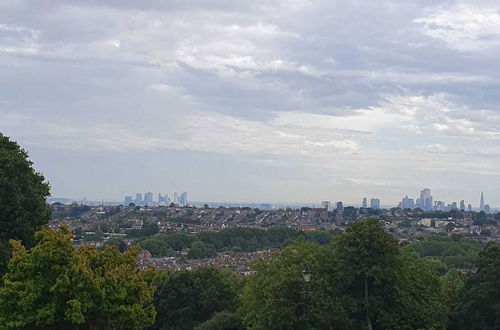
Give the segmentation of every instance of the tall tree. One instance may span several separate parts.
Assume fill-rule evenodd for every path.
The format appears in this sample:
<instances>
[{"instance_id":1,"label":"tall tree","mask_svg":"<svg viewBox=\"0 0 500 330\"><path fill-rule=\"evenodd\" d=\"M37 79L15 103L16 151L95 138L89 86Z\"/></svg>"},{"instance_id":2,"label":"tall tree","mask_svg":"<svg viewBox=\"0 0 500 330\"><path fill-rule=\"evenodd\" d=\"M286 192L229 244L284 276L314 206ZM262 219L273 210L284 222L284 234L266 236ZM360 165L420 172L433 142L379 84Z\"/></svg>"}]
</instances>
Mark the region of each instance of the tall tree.
<instances>
[{"instance_id":1,"label":"tall tree","mask_svg":"<svg viewBox=\"0 0 500 330\"><path fill-rule=\"evenodd\" d=\"M236 306L236 297L239 287L239 280L231 273L208 267L201 267L191 271L182 271L168 274L159 282L157 291L154 296L154 304L158 313L157 319L151 329L192 329L203 322L208 320L216 313L225 311L230 312L234 310Z\"/></svg>"},{"instance_id":2,"label":"tall tree","mask_svg":"<svg viewBox=\"0 0 500 330\"><path fill-rule=\"evenodd\" d=\"M464 286L459 294L455 317L452 327L454 329L500 329L500 244L496 243L488 243L480 253L477 262L477 271L467 276L465 280Z\"/></svg>"},{"instance_id":3,"label":"tall tree","mask_svg":"<svg viewBox=\"0 0 500 330\"><path fill-rule=\"evenodd\" d=\"M363 323L368 329L379 328L378 320L381 315L395 307L394 296L396 292L394 285L402 266L399 258L400 254L397 243L393 237L386 233L376 220L371 219L357 222L350 226L343 235L339 236L333 243L334 253L338 261L337 265L338 269L333 275L341 286L341 291L349 309L350 318L360 327Z\"/></svg>"},{"instance_id":4,"label":"tall tree","mask_svg":"<svg viewBox=\"0 0 500 330\"><path fill-rule=\"evenodd\" d=\"M156 272L151 270L141 271L137 268L136 260L139 248L131 248L121 255L114 246L107 246L102 253L90 246L75 250L71 243L72 234L66 227L55 230L43 229L35 234L37 244L32 249L25 249L19 241L10 240L13 247L13 256L8 265L9 270L3 278L4 284L0 289L0 329L141 329L153 323L155 316L155 310L152 301Z\"/></svg>"},{"instance_id":5,"label":"tall tree","mask_svg":"<svg viewBox=\"0 0 500 330\"><path fill-rule=\"evenodd\" d=\"M245 325L250 329L346 329L350 328L350 324L335 286L330 282L329 267L332 256L330 251L310 242L296 242L286 248L274 258L258 261L254 266L257 273L248 279L241 295L241 306L240 310ZM304 282L303 273L306 268L310 270L312 274L309 282Z\"/></svg>"},{"instance_id":6,"label":"tall tree","mask_svg":"<svg viewBox=\"0 0 500 330\"><path fill-rule=\"evenodd\" d=\"M32 167L32 163L28 158L27 154L17 143L0 133L0 247L0 275L6 271L6 267L11 251L8 243L9 239L21 240L27 246L32 246L34 242L34 233L49 221L50 214L50 210L46 203L46 197L49 196L49 186L42 175L36 172Z\"/></svg>"}]
</instances>

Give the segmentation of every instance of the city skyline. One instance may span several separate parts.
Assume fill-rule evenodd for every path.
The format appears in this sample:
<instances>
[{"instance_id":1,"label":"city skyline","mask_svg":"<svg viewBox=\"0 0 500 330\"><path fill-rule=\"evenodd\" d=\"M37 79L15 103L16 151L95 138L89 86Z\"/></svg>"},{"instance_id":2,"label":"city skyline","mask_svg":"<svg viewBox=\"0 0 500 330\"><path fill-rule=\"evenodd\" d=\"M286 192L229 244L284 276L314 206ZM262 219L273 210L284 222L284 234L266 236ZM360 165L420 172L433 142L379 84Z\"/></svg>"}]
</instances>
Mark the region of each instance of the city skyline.
<instances>
[{"instance_id":1,"label":"city skyline","mask_svg":"<svg viewBox=\"0 0 500 330\"><path fill-rule=\"evenodd\" d=\"M95 203L104 202L127 205L131 203L138 205L160 206L162 205L167 206L172 202L175 204L185 205L205 203L215 203L242 205L249 204L284 205L310 205L316 207L330 209L342 209L347 206L351 206L367 208L382 208L395 207L415 209L413 208L420 208L425 211L436 210L444 211L454 209L468 211L474 210L489 213L500 209L500 207L485 202L484 192L481 192L477 205L472 201L467 201L463 199L455 200L439 199L432 197L430 188L425 188L420 191L420 197L415 199L407 194L395 203L384 201L376 197L362 197L361 202L353 202L340 199L325 199L318 201L271 202L267 201L232 201L228 200L224 201L194 200L188 200L187 196L188 192L175 192L171 193L157 192L149 192L144 193L138 192L134 194L124 195L121 202L118 200L92 200L85 197L81 199L67 198L68 201L81 202L91 202ZM430 199L430 202L422 204L419 200L424 196ZM51 200L57 200L64 197L51 197Z\"/></svg>"},{"instance_id":2,"label":"city skyline","mask_svg":"<svg viewBox=\"0 0 500 330\"><path fill-rule=\"evenodd\" d=\"M378 196L383 203L397 203L405 194L411 196L416 187L432 187L438 200L470 201L477 206L479 192L484 191L490 205L500 205L499 185L500 141L500 57L500 3L492 1L473 2L463 0L406 2L385 0L379 2L286 0L278 1L186 1L162 2L74 0L69 4L63 1L1 1L0 10L0 131L27 149L35 167L50 181L53 195L102 200L122 200L124 191L162 191L165 187L192 192L192 200L251 202L316 202L329 198L359 204L361 195Z\"/></svg>"}]
</instances>

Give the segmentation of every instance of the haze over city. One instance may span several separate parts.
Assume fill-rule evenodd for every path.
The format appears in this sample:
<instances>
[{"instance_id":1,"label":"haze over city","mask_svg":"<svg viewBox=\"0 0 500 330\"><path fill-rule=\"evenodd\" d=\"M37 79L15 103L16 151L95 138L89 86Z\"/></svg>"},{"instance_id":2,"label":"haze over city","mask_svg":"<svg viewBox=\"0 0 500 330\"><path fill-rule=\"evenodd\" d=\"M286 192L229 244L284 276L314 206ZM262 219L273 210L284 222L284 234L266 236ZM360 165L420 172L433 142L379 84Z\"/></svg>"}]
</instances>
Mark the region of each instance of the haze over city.
<instances>
[{"instance_id":1,"label":"haze over city","mask_svg":"<svg viewBox=\"0 0 500 330\"><path fill-rule=\"evenodd\" d=\"M318 202L328 200L360 205L362 197L377 197L385 204L396 205L406 195L416 199L421 189L429 187L437 200L471 203L478 208L482 191L489 205L500 206L498 165L500 161L500 101L499 97L500 3L492 1L410 1L305 1L297 0L237 2L231 1L105 1L36 1L11 0L0 2L0 130L28 150L36 169L43 173L51 184L52 196L80 199L122 201L125 193L188 191L192 201L265 202Z\"/></svg>"}]
</instances>

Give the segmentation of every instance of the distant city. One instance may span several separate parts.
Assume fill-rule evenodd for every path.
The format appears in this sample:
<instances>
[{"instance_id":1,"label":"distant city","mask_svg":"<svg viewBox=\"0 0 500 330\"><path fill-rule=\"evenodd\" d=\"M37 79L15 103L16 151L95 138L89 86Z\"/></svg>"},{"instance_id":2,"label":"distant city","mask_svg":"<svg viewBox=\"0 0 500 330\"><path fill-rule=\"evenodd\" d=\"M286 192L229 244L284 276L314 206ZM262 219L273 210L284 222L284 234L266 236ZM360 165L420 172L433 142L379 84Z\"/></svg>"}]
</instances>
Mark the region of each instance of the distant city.
<instances>
[{"instance_id":1,"label":"distant city","mask_svg":"<svg viewBox=\"0 0 500 330\"><path fill-rule=\"evenodd\" d=\"M123 205L127 206L131 204L138 206L168 206L171 204L182 206L201 206L208 204L213 207L221 206L228 207L248 207L257 208L265 210L276 209L285 207L294 209L304 207L321 208L329 210L343 210L344 207L351 206L376 209L389 209L395 207L403 209L420 209L424 211L448 211L452 210L469 211L482 211L488 214L495 212L497 209L487 204L483 192L478 196L479 203L477 207L472 203L468 203L463 199L457 202L455 201L448 203L442 200L435 200L431 193L431 189L423 188L416 199L407 195L402 198L397 205L386 204L382 204L380 199L375 197L368 199L368 197L363 197L360 204L348 204L341 201L332 202L327 200L322 201L319 203L244 203L193 201L188 201L188 192L173 192L170 196L167 192L166 194L149 192L143 193L138 192L133 195L128 195L124 197L123 201L92 201L85 198L78 200L67 198L56 198L52 197L47 200L49 204L55 203L68 204L74 203L93 206L103 205L112 206Z\"/></svg>"},{"instance_id":2,"label":"distant city","mask_svg":"<svg viewBox=\"0 0 500 330\"><path fill-rule=\"evenodd\" d=\"M398 208L405 209L420 209L424 211L449 211L453 210L468 211L470 212L474 210L489 214L495 211L490 205L485 203L484 193L481 193L479 201L479 208L474 208L471 203L466 204L465 200L460 200L460 203L452 202L447 204L445 201L437 200L435 201L429 188L424 188L416 199L412 198L407 195L401 199L397 206ZM364 208L381 209L381 204L380 199L376 198L371 198L368 206L368 197L364 197L361 203L361 207ZM321 208L329 210L334 208L330 201L321 201ZM339 210L343 210L344 206L342 201L338 201L335 205L335 209Z\"/></svg>"},{"instance_id":3,"label":"distant city","mask_svg":"<svg viewBox=\"0 0 500 330\"><path fill-rule=\"evenodd\" d=\"M154 198L154 194L152 192L148 192L143 195L142 193L136 193L134 198L131 196L125 196L124 201L124 205L134 204L138 206L146 206L144 205L153 206L166 206L172 204L170 203L181 205L188 205L188 192L177 193L179 192L174 192L172 197L169 197L168 194L164 194L158 193L157 199Z\"/></svg>"}]
</instances>

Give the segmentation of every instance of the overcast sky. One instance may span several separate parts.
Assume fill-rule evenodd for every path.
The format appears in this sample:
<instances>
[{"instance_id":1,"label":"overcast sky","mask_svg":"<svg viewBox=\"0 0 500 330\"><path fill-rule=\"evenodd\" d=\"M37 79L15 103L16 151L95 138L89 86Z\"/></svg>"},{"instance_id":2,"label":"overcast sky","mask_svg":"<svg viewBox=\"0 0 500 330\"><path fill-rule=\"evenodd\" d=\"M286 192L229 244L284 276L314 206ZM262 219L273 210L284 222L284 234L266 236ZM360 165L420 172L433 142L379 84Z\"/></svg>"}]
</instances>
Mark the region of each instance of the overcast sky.
<instances>
[{"instance_id":1,"label":"overcast sky","mask_svg":"<svg viewBox=\"0 0 500 330\"><path fill-rule=\"evenodd\" d=\"M484 191L487 204L500 205L500 3L496 1L463 1L259 0L245 1L223 0L79 0L0 0L0 131L23 145L38 168L51 183L53 196L62 197L115 200L138 191L169 192L188 191L191 200L246 202L318 202L326 200L360 203L362 197L380 197L383 204L396 204L404 194L416 197L421 187L431 188L435 199L479 204L480 191Z\"/></svg>"}]
</instances>

